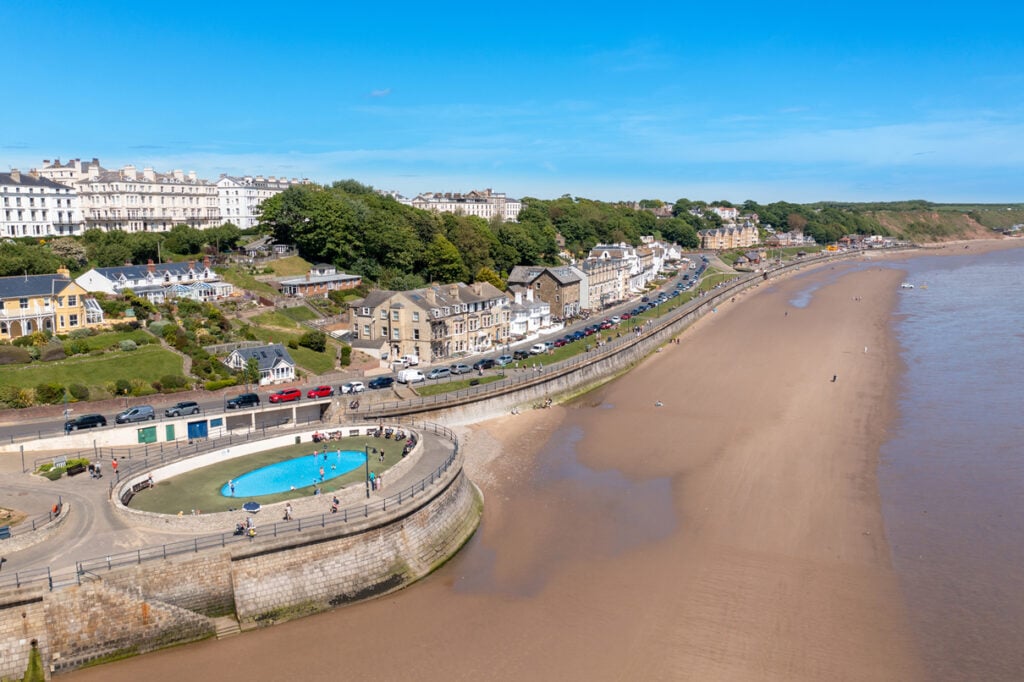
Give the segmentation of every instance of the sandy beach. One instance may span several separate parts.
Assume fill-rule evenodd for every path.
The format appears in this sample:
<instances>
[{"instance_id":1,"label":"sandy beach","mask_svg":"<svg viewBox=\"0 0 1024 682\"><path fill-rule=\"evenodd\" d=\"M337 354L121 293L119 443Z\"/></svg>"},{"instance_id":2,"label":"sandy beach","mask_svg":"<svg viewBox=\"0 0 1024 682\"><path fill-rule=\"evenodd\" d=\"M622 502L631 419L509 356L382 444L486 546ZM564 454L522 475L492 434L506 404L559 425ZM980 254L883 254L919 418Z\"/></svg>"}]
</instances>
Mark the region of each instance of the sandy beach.
<instances>
[{"instance_id":1,"label":"sandy beach","mask_svg":"<svg viewBox=\"0 0 1024 682\"><path fill-rule=\"evenodd\" d=\"M899 360L887 323L902 276L897 269L836 267L762 285L711 315L628 374L569 404L483 422L467 433L470 458L467 468L486 496L483 526L462 553L425 581L397 595L219 642L210 642L72 674L70 680L127 680L142 670L154 682L213 665L219 680L277 679L301 669L310 680L335 679L338 672L373 679L402 679L413 669L418 679L923 680L884 534L875 475L878 450L893 416L893 384ZM805 308L794 304L794 293L816 286ZM325 652L324 632L344 634Z\"/></svg>"}]
</instances>

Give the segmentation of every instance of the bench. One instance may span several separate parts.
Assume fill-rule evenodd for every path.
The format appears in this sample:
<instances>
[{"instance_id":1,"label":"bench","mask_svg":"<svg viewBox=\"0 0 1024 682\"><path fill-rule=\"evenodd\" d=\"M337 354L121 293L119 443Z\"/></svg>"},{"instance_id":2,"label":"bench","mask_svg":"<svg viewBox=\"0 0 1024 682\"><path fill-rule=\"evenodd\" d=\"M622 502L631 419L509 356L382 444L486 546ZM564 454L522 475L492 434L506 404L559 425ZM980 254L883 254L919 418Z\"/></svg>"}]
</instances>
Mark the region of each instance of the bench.
<instances>
[{"instance_id":1,"label":"bench","mask_svg":"<svg viewBox=\"0 0 1024 682\"><path fill-rule=\"evenodd\" d=\"M66 468L66 472L68 476L73 476L81 473L86 470L86 465L79 463Z\"/></svg>"},{"instance_id":2,"label":"bench","mask_svg":"<svg viewBox=\"0 0 1024 682\"><path fill-rule=\"evenodd\" d=\"M474 386L479 385L480 382L479 379L473 379L469 381L469 386Z\"/></svg>"},{"instance_id":3,"label":"bench","mask_svg":"<svg viewBox=\"0 0 1024 682\"><path fill-rule=\"evenodd\" d=\"M4 526L0 528L0 539L8 539L11 537L11 533L10 526Z\"/></svg>"}]
</instances>

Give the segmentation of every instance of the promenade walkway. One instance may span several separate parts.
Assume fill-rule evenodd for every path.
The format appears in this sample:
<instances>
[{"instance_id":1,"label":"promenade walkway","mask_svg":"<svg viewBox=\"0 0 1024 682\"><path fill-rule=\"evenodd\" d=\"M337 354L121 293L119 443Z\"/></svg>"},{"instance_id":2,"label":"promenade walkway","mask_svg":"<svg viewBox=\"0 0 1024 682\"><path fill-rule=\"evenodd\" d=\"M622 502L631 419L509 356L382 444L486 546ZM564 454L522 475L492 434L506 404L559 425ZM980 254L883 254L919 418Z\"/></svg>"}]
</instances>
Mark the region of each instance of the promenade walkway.
<instances>
[{"instance_id":1,"label":"promenade walkway","mask_svg":"<svg viewBox=\"0 0 1024 682\"><path fill-rule=\"evenodd\" d=\"M133 524L128 516L117 511L110 497L111 469L109 461L102 461L104 477L96 480L86 473L53 481L22 471L17 457L0 457L0 471L4 484L0 497L0 506L17 509L31 516L44 513L60 499L64 502L67 515L59 529L48 539L19 551L3 554L4 541L0 540L0 552L6 560L0 567L0 584L6 584L15 572L34 572L47 567L54 573L69 571L80 562L143 548L178 542L209 533L159 531ZM372 504L419 483L443 466L453 452L454 443L429 431L417 429L421 435L419 446L413 454L414 459L395 478L387 477L385 489L371 492L370 500L360 499ZM327 506L329 495L294 500L295 518L302 518L305 512ZM222 532L230 533L234 526L228 525ZM265 523L280 519L266 519Z\"/></svg>"}]
</instances>

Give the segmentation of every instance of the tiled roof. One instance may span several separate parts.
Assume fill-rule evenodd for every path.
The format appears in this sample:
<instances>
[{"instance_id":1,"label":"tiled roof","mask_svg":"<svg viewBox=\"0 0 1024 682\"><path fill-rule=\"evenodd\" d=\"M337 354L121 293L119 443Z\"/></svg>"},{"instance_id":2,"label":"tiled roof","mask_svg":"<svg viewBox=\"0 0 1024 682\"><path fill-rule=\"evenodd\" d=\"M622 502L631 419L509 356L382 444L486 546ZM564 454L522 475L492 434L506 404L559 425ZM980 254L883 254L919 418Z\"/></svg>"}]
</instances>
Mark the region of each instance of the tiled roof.
<instances>
[{"instance_id":1,"label":"tiled roof","mask_svg":"<svg viewBox=\"0 0 1024 682\"><path fill-rule=\"evenodd\" d=\"M48 295L58 293L72 281L60 274L44 274L37 275L0 277L0 299L6 299Z\"/></svg>"},{"instance_id":2,"label":"tiled roof","mask_svg":"<svg viewBox=\"0 0 1024 682\"><path fill-rule=\"evenodd\" d=\"M21 173L19 178L16 182L11 176L13 174L9 173L0 173L0 185L15 186L67 190L70 187L45 178L37 177L27 173Z\"/></svg>"}]
</instances>

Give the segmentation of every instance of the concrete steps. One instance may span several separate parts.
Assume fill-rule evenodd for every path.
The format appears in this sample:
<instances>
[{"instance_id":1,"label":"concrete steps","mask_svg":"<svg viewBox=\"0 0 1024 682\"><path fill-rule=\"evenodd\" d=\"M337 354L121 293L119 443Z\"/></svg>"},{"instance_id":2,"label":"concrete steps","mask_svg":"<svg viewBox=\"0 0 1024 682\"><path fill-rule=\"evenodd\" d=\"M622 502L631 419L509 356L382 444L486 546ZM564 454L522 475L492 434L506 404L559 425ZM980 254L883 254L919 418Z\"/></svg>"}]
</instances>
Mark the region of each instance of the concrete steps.
<instances>
[{"instance_id":1,"label":"concrete steps","mask_svg":"<svg viewBox=\"0 0 1024 682\"><path fill-rule=\"evenodd\" d=\"M235 635L240 634L241 630L236 618L232 616L225 616L223 617L214 618L217 639L221 639Z\"/></svg>"}]
</instances>

